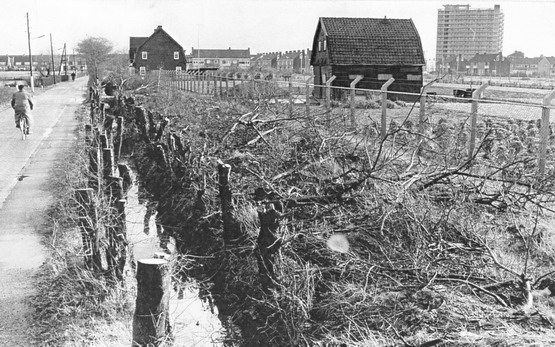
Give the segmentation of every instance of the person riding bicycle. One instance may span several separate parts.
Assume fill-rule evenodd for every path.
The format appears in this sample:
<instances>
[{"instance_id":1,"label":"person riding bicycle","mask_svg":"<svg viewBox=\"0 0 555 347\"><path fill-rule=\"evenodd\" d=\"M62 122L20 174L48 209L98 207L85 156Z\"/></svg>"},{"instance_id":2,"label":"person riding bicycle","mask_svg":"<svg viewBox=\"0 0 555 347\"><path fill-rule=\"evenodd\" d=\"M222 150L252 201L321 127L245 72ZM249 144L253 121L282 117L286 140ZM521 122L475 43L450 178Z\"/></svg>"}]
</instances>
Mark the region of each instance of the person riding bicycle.
<instances>
[{"instance_id":1,"label":"person riding bicycle","mask_svg":"<svg viewBox=\"0 0 555 347\"><path fill-rule=\"evenodd\" d=\"M19 128L19 121L20 117L25 117L27 122L27 134L31 134L30 128L32 127L33 123L33 117L31 111L33 108L33 103L31 95L24 90L24 85L19 84L18 87L18 91L15 92L12 97L11 104L12 107L15 111L15 119L16 127Z\"/></svg>"}]
</instances>

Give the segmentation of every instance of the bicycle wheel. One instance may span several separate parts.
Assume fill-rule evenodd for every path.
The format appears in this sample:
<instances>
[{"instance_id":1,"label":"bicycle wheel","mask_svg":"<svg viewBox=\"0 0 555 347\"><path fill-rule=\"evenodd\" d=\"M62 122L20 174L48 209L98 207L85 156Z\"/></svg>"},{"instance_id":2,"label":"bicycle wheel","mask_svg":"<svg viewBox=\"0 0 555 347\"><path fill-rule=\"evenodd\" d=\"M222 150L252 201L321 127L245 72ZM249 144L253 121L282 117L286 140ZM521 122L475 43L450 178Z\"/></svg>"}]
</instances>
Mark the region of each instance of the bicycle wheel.
<instances>
[{"instance_id":1,"label":"bicycle wheel","mask_svg":"<svg viewBox=\"0 0 555 347\"><path fill-rule=\"evenodd\" d=\"M21 134L22 141L23 140L27 139L26 138L27 121L26 121L25 117L21 116L20 115L19 122L19 126Z\"/></svg>"}]
</instances>

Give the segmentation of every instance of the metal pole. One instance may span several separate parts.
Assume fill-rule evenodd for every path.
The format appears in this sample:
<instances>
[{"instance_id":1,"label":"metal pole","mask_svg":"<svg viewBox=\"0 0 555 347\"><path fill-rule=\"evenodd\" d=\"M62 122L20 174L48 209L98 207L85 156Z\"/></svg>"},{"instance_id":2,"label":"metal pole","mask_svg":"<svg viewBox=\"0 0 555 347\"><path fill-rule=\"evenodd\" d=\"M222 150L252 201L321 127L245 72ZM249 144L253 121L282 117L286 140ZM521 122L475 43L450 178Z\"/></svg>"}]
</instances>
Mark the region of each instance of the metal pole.
<instances>
[{"instance_id":1,"label":"metal pole","mask_svg":"<svg viewBox=\"0 0 555 347\"><path fill-rule=\"evenodd\" d=\"M390 85L396 80L392 77L386 82L382 85L381 90L381 99L382 103L381 108L382 112L381 117L381 138L385 140L387 129L387 90Z\"/></svg>"},{"instance_id":2,"label":"metal pole","mask_svg":"<svg viewBox=\"0 0 555 347\"><path fill-rule=\"evenodd\" d=\"M544 97L543 102L541 123L540 136L539 160L538 163L539 175L542 176L544 175L546 163L547 145L549 136L550 108L549 108L553 99L555 96L555 91L553 91Z\"/></svg>"},{"instance_id":3,"label":"metal pole","mask_svg":"<svg viewBox=\"0 0 555 347\"><path fill-rule=\"evenodd\" d=\"M326 124L329 125L331 120L331 86L332 82L336 79L336 75L332 75L326 82Z\"/></svg>"},{"instance_id":4,"label":"metal pole","mask_svg":"<svg viewBox=\"0 0 555 347\"><path fill-rule=\"evenodd\" d=\"M29 26L29 17L28 13L26 15L27 19L27 23L28 43L29 54L30 70L30 83L31 91L34 92L34 87L33 68L32 58L31 47L30 31Z\"/></svg>"},{"instance_id":5,"label":"metal pole","mask_svg":"<svg viewBox=\"0 0 555 347\"><path fill-rule=\"evenodd\" d=\"M53 75L53 81L55 85L56 83L55 69L54 62L53 50L52 39L52 35L50 32L50 36L51 52L51 56L52 64L51 71Z\"/></svg>"}]
</instances>

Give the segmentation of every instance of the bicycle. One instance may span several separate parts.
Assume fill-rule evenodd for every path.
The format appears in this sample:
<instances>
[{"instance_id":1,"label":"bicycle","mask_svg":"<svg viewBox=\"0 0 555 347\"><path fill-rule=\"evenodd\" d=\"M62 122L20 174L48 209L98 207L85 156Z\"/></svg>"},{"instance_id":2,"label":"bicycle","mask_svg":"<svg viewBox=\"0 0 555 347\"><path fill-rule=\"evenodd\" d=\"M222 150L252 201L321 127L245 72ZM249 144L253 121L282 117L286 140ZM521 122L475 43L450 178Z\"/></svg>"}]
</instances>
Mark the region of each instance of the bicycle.
<instances>
[{"instance_id":1,"label":"bicycle","mask_svg":"<svg viewBox=\"0 0 555 347\"><path fill-rule=\"evenodd\" d=\"M29 128L27 123L27 119L22 113L18 113L18 118L19 116L18 122L22 140L25 140L29 132Z\"/></svg>"}]
</instances>

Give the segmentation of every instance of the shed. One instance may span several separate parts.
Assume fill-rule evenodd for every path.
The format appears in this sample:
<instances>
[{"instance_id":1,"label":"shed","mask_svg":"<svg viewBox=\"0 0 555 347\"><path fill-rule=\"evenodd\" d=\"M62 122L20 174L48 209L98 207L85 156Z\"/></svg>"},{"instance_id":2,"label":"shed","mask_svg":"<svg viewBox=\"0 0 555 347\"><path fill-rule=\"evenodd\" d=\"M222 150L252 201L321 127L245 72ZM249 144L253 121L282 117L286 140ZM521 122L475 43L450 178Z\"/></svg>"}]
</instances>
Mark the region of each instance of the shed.
<instances>
[{"instance_id":1,"label":"shed","mask_svg":"<svg viewBox=\"0 0 555 347\"><path fill-rule=\"evenodd\" d=\"M425 62L421 41L412 19L342 18L320 17L313 41L311 60L314 72L314 79L315 85L324 85L331 76L336 76L332 86L349 87L351 82L359 76L364 78L357 84L358 88L379 90L384 83L391 77L395 78L395 82L387 89L391 91L419 93L423 84L423 69ZM388 94L388 98L411 100L416 97L399 94ZM325 98L325 89L317 86L314 90L314 96L318 98ZM344 91L334 89L332 93L332 98L337 99L343 97Z\"/></svg>"}]
</instances>

